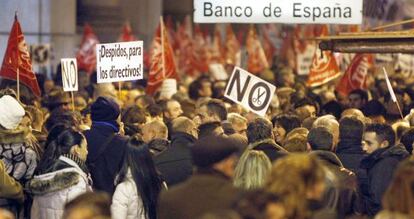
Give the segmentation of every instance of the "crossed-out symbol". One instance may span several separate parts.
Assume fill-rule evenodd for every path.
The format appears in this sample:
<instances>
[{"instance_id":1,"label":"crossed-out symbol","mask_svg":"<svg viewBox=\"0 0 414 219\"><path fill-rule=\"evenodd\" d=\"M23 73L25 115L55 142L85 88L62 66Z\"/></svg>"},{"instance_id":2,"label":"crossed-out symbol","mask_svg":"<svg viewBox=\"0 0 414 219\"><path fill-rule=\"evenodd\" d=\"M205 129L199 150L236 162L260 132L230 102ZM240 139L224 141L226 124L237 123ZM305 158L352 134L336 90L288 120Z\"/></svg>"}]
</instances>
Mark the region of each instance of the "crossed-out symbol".
<instances>
[{"instance_id":1,"label":"crossed-out symbol","mask_svg":"<svg viewBox=\"0 0 414 219\"><path fill-rule=\"evenodd\" d=\"M258 93L257 91L257 96L251 100L253 101L251 102L258 104L258 105L262 105L262 101L260 100L262 96L267 92L265 91L261 93L260 90L260 88L257 89Z\"/></svg>"}]
</instances>

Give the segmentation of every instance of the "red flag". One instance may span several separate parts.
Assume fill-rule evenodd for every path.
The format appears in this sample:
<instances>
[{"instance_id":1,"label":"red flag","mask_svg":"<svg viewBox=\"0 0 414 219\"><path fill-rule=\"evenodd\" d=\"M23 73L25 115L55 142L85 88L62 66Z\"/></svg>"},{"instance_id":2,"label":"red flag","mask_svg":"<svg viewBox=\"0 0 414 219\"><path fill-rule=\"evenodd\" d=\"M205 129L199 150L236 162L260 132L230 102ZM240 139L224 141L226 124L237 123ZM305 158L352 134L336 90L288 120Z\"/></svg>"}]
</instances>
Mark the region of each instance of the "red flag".
<instances>
[{"instance_id":1,"label":"red flag","mask_svg":"<svg viewBox=\"0 0 414 219\"><path fill-rule=\"evenodd\" d=\"M194 40L194 62L193 64L198 71L204 73L208 72L209 68L209 64L211 59L211 55L209 50L208 49L207 41L206 41L203 33L198 23L195 27Z\"/></svg>"},{"instance_id":2,"label":"red flag","mask_svg":"<svg viewBox=\"0 0 414 219\"><path fill-rule=\"evenodd\" d=\"M276 48L273 44L270 38L270 35L269 30L267 25L263 25L262 27L262 31L263 47L267 60L270 66L271 66L273 62L273 58L276 52Z\"/></svg>"},{"instance_id":3,"label":"red flag","mask_svg":"<svg viewBox=\"0 0 414 219\"><path fill-rule=\"evenodd\" d=\"M212 62L215 63L219 63L224 64L224 57L223 59L224 53L224 49L222 45L222 38L220 28L216 23L215 27L214 36L212 43L212 45L210 46L212 58Z\"/></svg>"},{"instance_id":4,"label":"red flag","mask_svg":"<svg viewBox=\"0 0 414 219\"><path fill-rule=\"evenodd\" d=\"M246 40L246 47L248 54L248 60L247 67L248 71L254 74L257 74L270 67L269 66L265 53L256 33L256 28L252 25L251 24Z\"/></svg>"},{"instance_id":5,"label":"red flag","mask_svg":"<svg viewBox=\"0 0 414 219\"><path fill-rule=\"evenodd\" d=\"M80 70L84 70L89 74L91 74L95 69L96 71L96 44L99 44L99 41L97 37L89 24L86 24L84 28L84 33L80 48L76 55L77 63L79 71Z\"/></svg>"},{"instance_id":6,"label":"red flag","mask_svg":"<svg viewBox=\"0 0 414 219\"><path fill-rule=\"evenodd\" d=\"M373 64L373 56L370 54L356 54L347 69L345 73L337 85L336 89L341 95L347 96L352 90L359 89L366 89L366 76L368 73L369 68L371 68Z\"/></svg>"},{"instance_id":7,"label":"red flag","mask_svg":"<svg viewBox=\"0 0 414 219\"><path fill-rule=\"evenodd\" d=\"M239 54L240 56L240 45L236 37L232 28L231 24L228 24L226 29L225 48L225 53L224 57L225 57L226 64L235 65L238 63L239 63L237 55Z\"/></svg>"},{"instance_id":8,"label":"red flag","mask_svg":"<svg viewBox=\"0 0 414 219\"><path fill-rule=\"evenodd\" d=\"M131 27L129 22L126 22L123 27L122 30L122 32L118 39L119 42L126 42L135 41L138 39L133 35Z\"/></svg>"},{"instance_id":9,"label":"red flag","mask_svg":"<svg viewBox=\"0 0 414 219\"><path fill-rule=\"evenodd\" d=\"M178 77L174 60L174 54L170 43L168 37L167 31L161 18L161 20L152 43L151 63L146 92L151 95L155 93L158 88L162 83L164 79L171 78L179 79Z\"/></svg>"},{"instance_id":10,"label":"red flag","mask_svg":"<svg viewBox=\"0 0 414 219\"><path fill-rule=\"evenodd\" d=\"M180 24L176 35L179 47L178 46L178 50L176 50L176 54L178 59L178 66L179 72L181 72L190 75L194 75L196 70L195 69L193 64L195 59L194 54L194 47L190 32L191 28L187 26L191 25L187 22L183 22L185 23Z\"/></svg>"},{"instance_id":11,"label":"red flag","mask_svg":"<svg viewBox=\"0 0 414 219\"><path fill-rule=\"evenodd\" d=\"M27 86L36 96L40 97L41 93L40 89L38 85L36 76L33 71L30 57L26 43L21 28L19 21L17 20L17 16L15 16L15 20L14 22L9 36L7 48L4 57L2 66L0 70L0 76L7 79L12 80L17 80L17 74L19 74L19 81L23 84Z\"/></svg>"},{"instance_id":12,"label":"red flag","mask_svg":"<svg viewBox=\"0 0 414 219\"><path fill-rule=\"evenodd\" d=\"M307 85L311 87L318 86L326 83L336 78L340 75L340 71L333 53L326 51L321 51L318 47L313 58L312 66L311 66L307 82ZM328 28L325 24L321 29L315 29L317 33L314 35L319 36L323 36L328 34Z\"/></svg>"}]
</instances>

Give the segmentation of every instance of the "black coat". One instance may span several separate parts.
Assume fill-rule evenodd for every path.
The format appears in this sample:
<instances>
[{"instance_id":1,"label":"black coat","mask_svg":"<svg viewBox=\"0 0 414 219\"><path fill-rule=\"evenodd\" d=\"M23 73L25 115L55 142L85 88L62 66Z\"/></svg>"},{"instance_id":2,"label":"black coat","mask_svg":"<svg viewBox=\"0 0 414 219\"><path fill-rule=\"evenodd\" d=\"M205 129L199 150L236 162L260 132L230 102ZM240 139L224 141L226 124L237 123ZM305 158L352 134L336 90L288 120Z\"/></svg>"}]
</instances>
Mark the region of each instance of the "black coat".
<instances>
[{"instance_id":1,"label":"black coat","mask_svg":"<svg viewBox=\"0 0 414 219\"><path fill-rule=\"evenodd\" d=\"M368 177L369 181L369 189L366 193L370 194L364 197L365 210L368 215L373 216L378 213L381 209L381 203L382 197L384 193L389 185L392 179L395 170L399 162L409 156L409 154L404 147L405 146L398 145L391 147L378 149L368 156L361 161L361 167L367 170Z\"/></svg>"},{"instance_id":2,"label":"black coat","mask_svg":"<svg viewBox=\"0 0 414 219\"><path fill-rule=\"evenodd\" d=\"M337 218L345 218L345 216L349 216L357 213L358 209L358 197L357 188L358 188L356 175L351 171L345 168L344 167L338 157L333 152L316 150L311 153L311 154L315 155L322 161L326 168L327 182L327 186L323 202L324 206L337 212L338 216Z\"/></svg>"},{"instance_id":3,"label":"black coat","mask_svg":"<svg viewBox=\"0 0 414 219\"><path fill-rule=\"evenodd\" d=\"M259 151L263 151L271 161L272 162L288 154L288 153L285 149L278 145L277 145L273 139L265 139L260 141L259 141L249 144L248 149L258 150Z\"/></svg>"},{"instance_id":4,"label":"black coat","mask_svg":"<svg viewBox=\"0 0 414 219\"><path fill-rule=\"evenodd\" d=\"M91 129L84 132L86 138L88 143L88 154L86 163L91 175L93 182L93 188L97 190L107 192L111 197L115 189L114 181L116 176L121 168L123 164L124 155L126 150L126 144L127 138L121 136L115 133L114 129L112 127L104 125L97 125L93 124Z\"/></svg>"},{"instance_id":5,"label":"black coat","mask_svg":"<svg viewBox=\"0 0 414 219\"><path fill-rule=\"evenodd\" d=\"M190 145L194 143L196 140L194 137L186 133L178 132L172 135L172 139L170 147L165 150L159 154L154 158L155 165L160 172L164 178L168 186L172 186L181 182L182 182L192 175L193 168L191 154L190 149Z\"/></svg>"}]
</instances>

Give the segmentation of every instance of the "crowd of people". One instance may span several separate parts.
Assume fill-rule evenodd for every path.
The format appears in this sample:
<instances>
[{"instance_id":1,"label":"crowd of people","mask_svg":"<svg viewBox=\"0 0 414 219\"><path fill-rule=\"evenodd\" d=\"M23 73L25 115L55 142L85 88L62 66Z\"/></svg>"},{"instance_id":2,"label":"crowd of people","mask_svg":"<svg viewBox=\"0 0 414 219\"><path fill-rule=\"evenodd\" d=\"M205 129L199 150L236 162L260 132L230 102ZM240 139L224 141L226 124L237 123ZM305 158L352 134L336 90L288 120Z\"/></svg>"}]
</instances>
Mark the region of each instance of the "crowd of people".
<instances>
[{"instance_id":1,"label":"crowd of people","mask_svg":"<svg viewBox=\"0 0 414 219\"><path fill-rule=\"evenodd\" d=\"M22 86L19 98L16 94L14 83L3 80L3 88L0 92L0 197L0 218L67 219L111 218L180 219L289 219L372 218L381 219L414 218L414 178L414 161L412 157L414 138L414 112L410 111L414 102L414 90L410 83L394 75L392 81L404 118L400 114L388 91L384 79L371 77L373 82L367 90L353 90L347 97L337 94L329 83L316 90L306 87L300 77L295 77L294 71L285 66L273 69L270 82L276 84L277 90L265 117L259 116L224 98L225 81L215 81L207 73L192 80L181 80L177 86L177 92L170 98L147 95L141 82L128 82L109 84L96 84L80 72L79 90L72 101L68 93L62 90L59 80L42 80L43 97L36 98Z\"/></svg>"}]
</instances>

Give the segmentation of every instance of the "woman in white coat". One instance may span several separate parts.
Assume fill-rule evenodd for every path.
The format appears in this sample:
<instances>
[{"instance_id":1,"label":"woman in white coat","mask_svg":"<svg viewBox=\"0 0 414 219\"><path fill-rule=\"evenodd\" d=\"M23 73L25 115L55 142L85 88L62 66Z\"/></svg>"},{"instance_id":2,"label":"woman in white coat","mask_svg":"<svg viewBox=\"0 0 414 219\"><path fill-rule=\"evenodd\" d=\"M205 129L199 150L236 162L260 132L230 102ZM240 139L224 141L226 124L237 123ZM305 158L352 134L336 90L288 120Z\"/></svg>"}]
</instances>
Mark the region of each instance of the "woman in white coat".
<instances>
[{"instance_id":1,"label":"woman in white coat","mask_svg":"<svg viewBox=\"0 0 414 219\"><path fill-rule=\"evenodd\" d=\"M72 129L65 129L52 141L48 144L36 170L34 178L27 183L28 190L33 196L33 203L31 211L31 219L58 219L62 218L65 204L85 192L91 190L85 162L87 153L86 139L82 134Z\"/></svg>"},{"instance_id":2,"label":"woman in white coat","mask_svg":"<svg viewBox=\"0 0 414 219\"><path fill-rule=\"evenodd\" d=\"M147 145L139 145L140 141L135 138L131 138L128 143L125 161L118 178L119 183L116 188L113 198L111 209L113 219L156 219L157 217L156 213L157 199L162 187L162 182L161 178L157 172Z\"/></svg>"}]
</instances>

